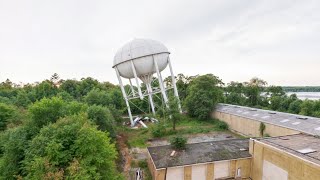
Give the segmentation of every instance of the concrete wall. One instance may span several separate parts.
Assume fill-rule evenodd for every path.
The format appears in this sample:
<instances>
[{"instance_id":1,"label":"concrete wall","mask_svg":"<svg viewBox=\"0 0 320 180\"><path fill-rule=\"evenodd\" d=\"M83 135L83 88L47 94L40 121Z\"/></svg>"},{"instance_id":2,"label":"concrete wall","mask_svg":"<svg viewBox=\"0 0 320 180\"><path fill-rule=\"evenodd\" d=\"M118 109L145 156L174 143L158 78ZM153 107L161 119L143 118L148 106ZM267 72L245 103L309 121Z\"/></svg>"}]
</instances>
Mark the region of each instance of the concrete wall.
<instances>
[{"instance_id":1,"label":"concrete wall","mask_svg":"<svg viewBox=\"0 0 320 180\"><path fill-rule=\"evenodd\" d=\"M280 180L284 179L293 180L320 180L320 166L305 160L281 150L270 146L256 140L250 140L250 145L252 149L252 166L251 175L253 180L270 180L276 177ZM269 173L272 172L272 174Z\"/></svg>"},{"instance_id":2,"label":"concrete wall","mask_svg":"<svg viewBox=\"0 0 320 180\"><path fill-rule=\"evenodd\" d=\"M230 177L235 177L237 169L241 169L241 178L245 179L249 178L251 173L251 157L246 159L240 159L227 161L223 161L201 164L196 164L187 166L177 167L172 167L164 169L157 170L150 165L153 165L149 163L149 167L152 172L153 179L158 180L172 180L170 179L179 180L214 180L215 178Z\"/></svg>"},{"instance_id":3,"label":"concrete wall","mask_svg":"<svg viewBox=\"0 0 320 180\"><path fill-rule=\"evenodd\" d=\"M149 169L153 178L153 180L164 180L166 177L166 170L165 168L163 169L156 170L155 166L153 162L149 153L148 154L148 159L147 157L148 167Z\"/></svg>"},{"instance_id":4,"label":"concrete wall","mask_svg":"<svg viewBox=\"0 0 320 180\"><path fill-rule=\"evenodd\" d=\"M252 137L259 137L260 135L259 127L261 122L259 121L254 120L234 115L222 112L215 111L212 113L212 117L220 120L226 122L229 126L230 130L242 135ZM288 135L297 134L300 132L295 130L294 130L283 127L277 126L272 124L264 123L266 127L265 132L263 133L268 134L271 136L281 136Z\"/></svg>"}]
</instances>

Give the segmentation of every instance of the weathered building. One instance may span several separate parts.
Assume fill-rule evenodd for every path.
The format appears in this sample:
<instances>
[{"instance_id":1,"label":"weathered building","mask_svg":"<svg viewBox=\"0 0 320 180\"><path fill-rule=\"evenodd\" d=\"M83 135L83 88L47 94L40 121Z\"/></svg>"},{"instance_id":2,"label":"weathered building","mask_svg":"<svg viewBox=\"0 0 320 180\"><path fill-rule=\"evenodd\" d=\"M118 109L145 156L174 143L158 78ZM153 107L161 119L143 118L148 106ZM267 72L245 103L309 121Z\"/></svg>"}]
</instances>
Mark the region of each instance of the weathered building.
<instances>
[{"instance_id":1,"label":"weathered building","mask_svg":"<svg viewBox=\"0 0 320 180\"><path fill-rule=\"evenodd\" d=\"M185 151L178 152L175 156L171 157L172 148L168 146L149 147L149 165L154 179L159 180L188 180L195 179L199 180L204 179L208 180L219 179L241 179L264 180L320 180L320 118L311 117L279 112L258 109L225 104L219 104L212 116L229 124L229 129L240 134L251 137L257 137L261 136L261 124L265 125L264 135L267 134L272 137L245 139L238 139L207 142L192 144L188 144Z\"/></svg>"},{"instance_id":2,"label":"weathered building","mask_svg":"<svg viewBox=\"0 0 320 180\"><path fill-rule=\"evenodd\" d=\"M243 179L249 179L251 172L251 156L249 153L249 139L231 139L233 140L214 141L190 144L187 145L185 150L176 152L175 156L170 156L173 150L170 145L153 147L148 147L149 157L148 164L154 179L159 180L197 180L220 179L226 179L233 178L237 175Z\"/></svg>"},{"instance_id":3,"label":"weathered building","mask_svg":"<svg viewBox=\"0 0 320 180\"><path fill-rule=\"evenodd\" d=\"M259 109L247 107L225 104L219 104L216 108L212 113L212 116L215 118L225 122L229 125L229 129L235 132L246 136L253 137L259 137L260 133L259 129L261 122L266 126L264 134L268 134L270 136L277 136L290 135L294 134L303 133L313 135L320 135L320 118L311 117L273 111Z\"/></svg>"},{"instance_id":4,"label":"weathered building","mask_svg":"<svg viewBox=\"0 0 320 180\"><path fill-rule=\"evenodd\" d=\"M320 180L320 138L309 135L301 134L296 135L292 135L268 138L258 139L250 139L250 153L252 156L252 163L251 178L254 180Z\"/></svg>"}]
</instances>

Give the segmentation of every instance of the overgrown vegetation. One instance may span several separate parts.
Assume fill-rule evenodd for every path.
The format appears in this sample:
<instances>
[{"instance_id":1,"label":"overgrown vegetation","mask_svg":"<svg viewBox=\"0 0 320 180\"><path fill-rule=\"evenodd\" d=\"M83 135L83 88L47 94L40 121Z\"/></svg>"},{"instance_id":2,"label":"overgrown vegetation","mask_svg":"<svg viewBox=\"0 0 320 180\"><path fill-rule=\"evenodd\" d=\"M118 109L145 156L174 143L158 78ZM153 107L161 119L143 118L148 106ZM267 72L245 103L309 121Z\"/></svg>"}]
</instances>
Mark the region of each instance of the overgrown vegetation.
<instances>
[{"instance_id":1,"label":"overgrown vegetation","mask_svg":"<svg viewBox=\"0 0 320 180\"><path fill-rule=\"evenodd\" d=\"M264 123L262 122L260 122L259 129L260 136L262 137L266 134L264 133L265 131L266 127Z\"/></svg>"},{"instance_id":2,"label":"overgrown vegetation","mask_svg":"<svg viewBox=\"0 0 320 180\"><path fill-rule=\"evenodd\" d=\"M125 134L128 138L128 147L146 147L151 137L168 139L175 137L175 142L182 143L184 135L217 131L224 131L228 129L228 125L218 120L210 120L210 114L217 103L221 102L306 115L320 117L320 100L315 101L307 100L299 100L296 95L287 96L283 89L278 86L267 86L266 82L258 78L254 78L245 83L232 82L225 86L221 79L211 74L199 76L186 76L182 74L176 76L182 107L186 114L180 115L178 105L178 99L173 97L173 92L168 92L170 109L166 109L161 98L154 98L160 120L159 124L150 125L148 129L132 129L122 125L122 115L126 113L126 107L119 87L107 82L100 82L90 77L79 80L61 80L58 74L54 74L52 77L39 83L29 84L22 86L13 83L9 80L0 83L0 179L108 179L122 179L115 167L115 161L117 154L114 144L117 134ZM131 107L134 114L141 114L150 113L150 108L147 101L136 99L131 101L136 105ZM261 136L268 136L264 132L266 127L260 126ZM171 85L171 78L165 78L165 84ZM158 87L158 81L154 80L151 86ZM142 84L142 89L147 88Z\"/></svg>"},{"instance_id":3,"label":"overgrown vegetation","mask_svg":"<svg viewBox=\"0 0 320 180\"><path fill-rule=\"evenodd\" d=\"M152 126L151 127L151 132L153 137L158 138L165 136L166 134L167 133L165 124L162 122L156 124Z\"/></svg>"},{"instance_id":4,"label":"overgrown vegetation","mask_svg":"<svg viewBox=\"0 0 320 180\"><path fill-rule=\"evenodd\" d=\"M216 119L199 120L185 115L181 115L181 119L177 122L176 126L176 130L173 131L171 121L169 120L160 119L161 123L150 125L148 129L141 128L139 129L132 129L125 127L119 127L118 130L120 134L126 134L128 138L128 143L127 141L129 147L138 147L143 148L147 146L148 140L152 137L157 138L161 138L165 140L170 140L171 137L178 135L189 135L203 133L207 133L221 131L226 131L227 124L223 122ZM154 132L156 135L155 137Z\"/></svg>"},{"instance_id":5,"label":"overgrown vegetation","mask_svg":"<svg viewBox=\"0 0 320 180\"><path fill-rule=\"evenodd\" d=\"M223 121L218 121L217 123L217 127L221 130L228 130L229 127L227 123Z\"/></svg>"},{"instance_id":6,"label":"overgrown vegetation","mask_svg":"<svg viewBox=\"0 0 320 180\"><path fill-rule=\"evenodd\" d=\"M182 136L175 136L171 138L170 139L170 143L173 148L178 150L182 150L186 148L187 138L186 138Z\"/></svg>"},{"instance_id":7,"label":"overgrown vegetation","mask_svg":"<svg viewBox=\"0 0 320 180\"><path fill-rule=\"evenodd\" d=\"M50 80L46 80L38 84L30 84L23 87L16 86L8 80L0 84L0 179L117 179L122 179L122 177L115 167L115 161L117 157L117 152L112 139L110 139L115 137L115 123L113 114L117 114L123 108L122 103L122 99L118 96L119 88L109 83L101 83L91 78L85 78L80 81L70 80L59 80L56 73ZM97 89L104 92L93 97L101 101L97 101L91 96L86 95L96 93ZM104 98L106 93L111 100L105 101ZM114 111L110 112L109 108Z\"/></svg>"}]
</instances>

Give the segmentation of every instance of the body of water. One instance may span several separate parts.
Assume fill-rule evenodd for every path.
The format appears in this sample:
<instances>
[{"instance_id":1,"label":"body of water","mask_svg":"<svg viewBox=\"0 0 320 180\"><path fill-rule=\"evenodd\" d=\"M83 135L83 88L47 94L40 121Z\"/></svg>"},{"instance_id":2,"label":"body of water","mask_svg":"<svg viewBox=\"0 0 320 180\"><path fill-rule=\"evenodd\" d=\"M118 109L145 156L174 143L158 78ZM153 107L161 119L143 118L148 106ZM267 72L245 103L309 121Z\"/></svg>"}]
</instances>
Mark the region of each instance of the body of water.
<instances>
[{"instance_id":1,"label":"body of water","mask_svg":"<svg viewBox=\"0 0 320 180\"><path fill-rule=\"evenodd\" d=\"M312 100L319 100L320 98L320 92L287 92L287 95L290 96L292 94L296 94L299 99L303 100L307 99Z\"/></svg>"}]
</instances>

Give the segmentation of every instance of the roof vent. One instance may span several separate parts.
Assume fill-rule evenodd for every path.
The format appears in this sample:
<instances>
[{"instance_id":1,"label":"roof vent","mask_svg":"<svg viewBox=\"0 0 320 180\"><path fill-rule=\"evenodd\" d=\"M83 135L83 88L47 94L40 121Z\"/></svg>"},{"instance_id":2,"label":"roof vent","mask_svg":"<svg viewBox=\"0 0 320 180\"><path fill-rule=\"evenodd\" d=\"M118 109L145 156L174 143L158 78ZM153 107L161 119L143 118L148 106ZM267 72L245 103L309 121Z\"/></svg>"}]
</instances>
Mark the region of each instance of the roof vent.
<instances>
[{"instance_id":1,"label":"roof vent","mask_svg":"<svg viewBox=\"0 0 320 180\"><path fill-rule=\"evenodd\" d=\"M307 120L309 118L305 117L295 117L298 119L303 120Z\"/></svg>"},{"instance_id":2,"label":"roof vent","mask_svg":"<svg viewBox=\"0 0 320 180\"><path fill-rule=\"evenodd\" d=\"M249 111L257 111L257 109L249 109Z\"/></svg>"},{"instance_id":3,"label":"roof vent","mask_svg":"<svg viewBox=\"0 0 320 180\"><path fill-rule=\"evenodd\" d=\"M289 119L285 119L283 120L279 121L282 123L284 123L290 121Z\"/></svg>"},{"instance_id":4,"label":"roof vent","mask_svg":"<svg viewBox=\"0 0 320 180\"><path fill-rule=\"evenodd\" d=\"M316 150L310 148L307 148L298 150L297 151L303 154L306 154L316 152Z\"/></svg>"},{"instance_id":5,"label":"roof vent","mask_svg":"<svg viewBox=\"0 0 320 180\"><path fill-rule=\"evenodd\" d=\"M285 137L279 137L279 139L284 140L289 140L289 138Z\"/></svg>"},{"instance_id":6,"label":"roof vent","mask_svg":"<svg viewBox=\"0 0 320 180\"><path fill-rule=\"evenodd\" d=\"M276 114L276 112L267 112L270 114Z\"/></svg>"}]
</instances>

